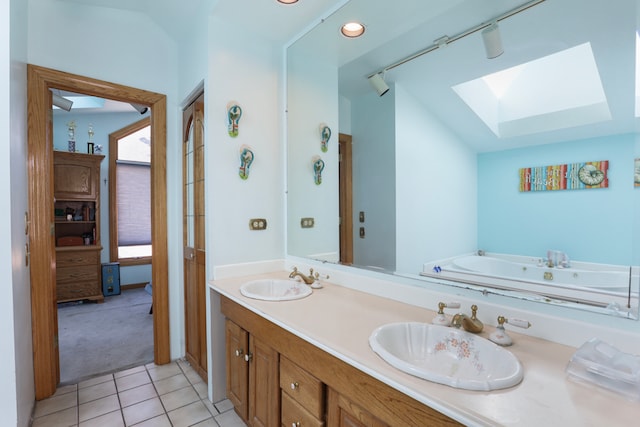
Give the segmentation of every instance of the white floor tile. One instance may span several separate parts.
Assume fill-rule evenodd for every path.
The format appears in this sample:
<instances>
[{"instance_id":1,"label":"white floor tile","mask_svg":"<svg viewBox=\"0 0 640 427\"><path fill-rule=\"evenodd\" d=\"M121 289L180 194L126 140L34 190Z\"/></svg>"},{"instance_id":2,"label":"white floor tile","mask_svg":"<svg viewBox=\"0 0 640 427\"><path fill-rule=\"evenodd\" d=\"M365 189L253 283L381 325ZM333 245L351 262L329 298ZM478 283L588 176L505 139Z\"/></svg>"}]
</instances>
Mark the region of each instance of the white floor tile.
<instances>
[{"instance_id":1,"label":"white floor tile","mask_svg":"<svg viewBox=\"0 0 640 427\"><path fill-rule=\"evenodd\" d=\"M135 388L129 389L119 393L120 403L123 408L127 407L132 405L158 396L153 384L149 383Z\"/></svg>"},{"instance_id":2,"label":"white floor tile","mask_svg":"<svg viewBox=\"0 0 640 427\"><path fill-rule=\"evenodd\" d=\"M168 417L165 413L163 415L144 421L141 423L135 425L135 427L172 427Z\"/></svg>"},{"instance_id":3,"label":"white floor tile","mask_svg":"<svg viewBox=\"0 0 640 427\"><path fill-rule=\"evenodd\" d=\"M111 374L106 374L108 375L104 375L97 377L96 377L83 381L78 384L78 388L80 389L88 387L105 382L112 380L113 380L113 375Z\"/></svg>"},{"instance_id":4,"label":"white floor tile","mask_svg":"<svg viewBox=\"0 0 640 427\"><path fill-rule=\"evenodd\" d=\"M77 393L69 393L58 396L50 397L50 398L43 400L37 402L35 411L34 416L36 418L49 414L73 407L77 407Z\"/></svg>"},{"instance_id":5,"label":"white floor tile","mask_svg":"<svg viewBox=\"0 0 640 427\"><path fill-rule=\"evenodd\" d=\"M81 404L101 398L111 395L116 393L116 389L115 382L112 380L105 382L84 388L78 390L78 400L79 404Z\"/></svg>"},{"instance_id":6,"label":"white floor tile","mask_svg":"<svg viewBox=\"0 0 640 427\"><path fill-rule=\"evenodd\" d=\"M112 395L110 396L79 405L79 419L80 423L120 409L120 407L117 395Z\"/></svg>"},{"instance_id":7,"label":"white floor tile","mask_svg":"<svg viewBox=\"0 0 640 427\"><path fill-rule=\"evenodd\" d=\"M154 384L159 395L162 395L191 385L185 376L181 372L179 375L175 375L168 378L162 379L158 381L154 381Z\"/></svg>"},{"instance_id":8,"label":"white floor tile","mask_svg":"<svg viewBox=\"0 0 640 427\"><path fill-rule=\"evenodd\" d=\"M151 383L151 379L145 370L141 372L135 373L127 376L116 378L116 385L119 392L123 391L140 386L146 384Z\"/></svg>"},{"instance_id":9,"label":"white floor tile","mask_svg":"<svg viewBox=\"0 0 640 427\"><path fill-rule=\"evenodd\" d=\"M161 403L159 398L154 398L133 405L123 409L124 418L127 426L131 426L146 420L156 417L165 413L165 411Z\"/></svg>"},{"instance_id":10,"label":"white floor tile","mask_svg":"<svg viewBox=\"0 0 640 427\"><path fill-rule=\"evenodd\" d=\"M69 427L76 426L78 422L78 410L76 406L70 408L37 418L33 421L32 427Z\"/></svg>"},{"instance_id":11,"label":"white floor tile","mask_svg":"<svg viewBox=\"0 0 640 427\"><path fill-rule=\"evenodd\" d=\"M199 396L193 388L194 387L187 387L167 393L161 396L161 400L166 411L168 412L178 408L192 403L200 400Z\"/></svg>"},{"instance_id":12,"label":"white floor tile","mask_svg":"<svg viewBox=\"0 0 640 427\"><path fill-rule=\"evenodd\" d=\"M219 413L222 413L233 409L233 404L229 399L225 399L223 400L218 402L214 404L215 407Z\"/></svg>"},{"instance_id":13,"label":"white floor tile","mask_svg":"<svg viewBox=\"0 0 640 427\"><path fill-rule=\"evenodd\" d=\"M187 427L206 420L213 417L211 415L202 402L198 401L191 404L169 412L168 415L172 423L173 427Z\"/></svg>"},{"instance_id":14,"label":"white floor tile","mask_svg":"<svg viewBox=\"0 0 640 427\"><path fill-rule=\"evenodd\" d=\"M117 410L86 421L80 423L79 427L125 427L121 411Z\"/></svg>"},{"instance_id":15,"label":"white floor tile","mask_svg":"<svg viewBox=\"0 0 640 427\"><path fill-rule=\"evenodd\" d=\"M207 386L185 360L166 365L149 364L84 381L79 384L60 387L52 397L36 403L32 427L188 427L247 427L234 411L232 403L226 399L213 404L206 399Z\"/></svg>"},{"instance_id":16,"label":"white floor tile","mask_svg":"<svg viewBox=\"0 0 640 427\"><path fill-rule=\"evenodd\" d=\"M242 420L236 413L235 411L228 411L215 417L214 418L221 427L246 427L246 424Z\"/></svg>"}]
</instances>

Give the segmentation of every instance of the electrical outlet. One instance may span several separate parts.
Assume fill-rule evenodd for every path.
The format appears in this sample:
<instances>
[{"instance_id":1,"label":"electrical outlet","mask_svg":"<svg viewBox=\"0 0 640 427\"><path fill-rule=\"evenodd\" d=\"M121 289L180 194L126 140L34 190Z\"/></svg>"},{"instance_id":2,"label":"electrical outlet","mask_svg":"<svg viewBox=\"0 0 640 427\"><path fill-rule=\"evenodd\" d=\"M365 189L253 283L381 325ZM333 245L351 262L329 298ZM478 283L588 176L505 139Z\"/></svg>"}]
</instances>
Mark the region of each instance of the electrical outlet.
<instances>
[{"instance_id":1,"label":"electrical outlet","mask_svg":"<svg viewBox=\"0 0 640 427\"><path fill-rule=\"evenodd\" d=\"M253 218L255 219L250 219L249 224L249 226L250 230L265 230L267 227L267 220L262 218Z\"/></svg>"},{"instance_id":2,"label":"electrical outlet","mask_svg":"<svg viewBox=\"0 0 640 427\"><path fill-rule=\"evenodd\" d=\"M359 237L361 238L365 238L365 227L360 227L359 230Z\"/></svg>"},{"instance_id":3,"label":"electrical outlet","mask_svg":"<svg viewBox=\"0 0 640 427\"><path fill-rule=\"evenodd\" d=\"M364 211L360 211L359 214L359 221L360 223L364 223L365 221L365 215Z\"/></svg>"},{"instance_id":4,"label":"electrical outlet","mask_svg":"<svg viewBox=\"0 0 640 427\"><path fill-rule=\"evenodd\" d=\"M307 218L301 218L301 228L313 228L315 223L314 218L310 217L305 217Z\"/></svg>"}]
</instances>

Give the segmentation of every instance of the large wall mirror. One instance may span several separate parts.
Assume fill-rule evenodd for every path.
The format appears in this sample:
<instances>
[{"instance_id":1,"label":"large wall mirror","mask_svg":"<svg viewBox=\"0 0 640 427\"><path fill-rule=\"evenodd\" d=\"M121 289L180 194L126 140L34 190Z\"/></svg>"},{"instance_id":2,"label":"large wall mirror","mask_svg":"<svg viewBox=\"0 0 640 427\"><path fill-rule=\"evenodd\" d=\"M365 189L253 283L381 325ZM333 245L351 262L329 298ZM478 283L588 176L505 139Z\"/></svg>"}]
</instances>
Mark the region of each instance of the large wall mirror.
<instances>
[{"instance_id":1,"label":"large wall mirror","mask_svg":"<svg viewBox=\"0 0 640 427\"><path fill-rule=\"evenodd\" d=\"M396 0L391 8L385 0L350 0L287 48L288 254L342 264L459 286L473 287L630 318L638 319L640 247L640 142L638 135L638 2L633 0L608 1L556 0ZM339 27L354 19L365 24L365 33L356 39L343 36Z\"/></svg>"}]
</instances>

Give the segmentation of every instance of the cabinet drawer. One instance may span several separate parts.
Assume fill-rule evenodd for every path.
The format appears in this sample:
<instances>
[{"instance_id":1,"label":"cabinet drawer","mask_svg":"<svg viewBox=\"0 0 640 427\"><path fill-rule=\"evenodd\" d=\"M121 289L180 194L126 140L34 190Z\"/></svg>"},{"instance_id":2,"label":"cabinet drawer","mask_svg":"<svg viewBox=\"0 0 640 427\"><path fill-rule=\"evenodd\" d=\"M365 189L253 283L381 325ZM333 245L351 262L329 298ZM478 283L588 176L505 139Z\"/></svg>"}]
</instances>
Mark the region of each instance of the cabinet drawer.
<instances>
[{"instance_id":1,"label":"cabinet drawer","mask_svg":"<svg viewBox=\"0 0 640 427\"><path fill-rule=\"evenodd\" d=\"M58 268L56 274L56 279L58 286L62 283L75 283L83 281L91 281L97 283L99 282L99 274L98 267L94 265L90 266L83 266L63 268Z\"/></svg>"},{"instance_id":2,"label":"cabinet drawer","mask_svg":"<svg viewBox=\"0 0 640 427\"><path fill-rule=\"evenodd\" d=\"M99 252L91 250L89 251L67 251L69 252L59 251L56 254L56 264L58 269L66 267L73 267L87 265L97 266L99 263Z\"/></svg>"},{"instance_id":3,"label":"cabinet drawer","mask_svg":"<svg viewBox=\"0 0 640 427\"><path fill-rule=\"evenodd\" d=\"M70 283L57 283L56 292L58 301L81 299L87 297L93 297L100 294L101 290L98 282L76 282Z\"/></svg>"},{"instance_id":4,"label":"cabinet drawer","mask_svg":"<svg viewBox=\"0 0 640 427\"><path fill-rule=\"evenodd\" d=\"M321 418L324 411L324 387L322 382L295 364L285 357L281 355L280 366L280 386L282 390L312 414L315 418Z\"/></svg>"},{"instance_id":5,"label":"cabinet drawer","mask_svg":"<svg viewBox=\"0 0 640 427\"><path fill-rule=\"evenodd\" d=\"M324 422L316 418L286 393L283 388L281 399L281 423L283 427L324 427Z\"/></svg>"}]
</instances>

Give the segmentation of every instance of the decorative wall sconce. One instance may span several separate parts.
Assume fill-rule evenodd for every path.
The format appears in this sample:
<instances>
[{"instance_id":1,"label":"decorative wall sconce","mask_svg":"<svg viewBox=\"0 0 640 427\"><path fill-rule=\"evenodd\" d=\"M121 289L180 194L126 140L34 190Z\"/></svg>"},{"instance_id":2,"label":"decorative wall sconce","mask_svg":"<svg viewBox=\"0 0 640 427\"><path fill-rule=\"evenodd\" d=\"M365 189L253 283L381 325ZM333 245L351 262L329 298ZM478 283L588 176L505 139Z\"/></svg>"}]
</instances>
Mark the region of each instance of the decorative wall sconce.
<instances>
[{"instance_id":1,"label":"decorative wall sconce","mask_svg":"<svg viewBox=\"0 0 640 427\"><path fill-rule=\"evenodd\" d=\"M240 106L236 102L232 101L227 105L228 127L228 132L231 137L238 137L239 128L238 130L239 121L242 115L242 110Z\"/></svg>"},{"instance_id":2,"label":"decorative wall sconce","mask_svg":"<svg viewBox=\"0 0 640 427\"><path fill-rule=\"evenodd\" d=\"M314 181L316 185L320 185L322 182L322 172L325 166L325 165L324 161L319 157L321 156L314 156L312 160L313 163Z\"/></svg>"},{"instance_id":3,"label":"decorative wall sconce","mask_svg":"<svg viewBox=\"0 0 640 427\"><path fill-rule=\"evenodd\" d=\"M323 152L327 152L328 150L328 143L330 139L331 135L331 130L327 124L325 123L321 123L319 127L320 128L321 142L321 151Z\"/></svg>"},{"instance_id":4,"label":"decorative wall sconce","mask_svg":"<svg viewBox=\"0 0 640 427\"><path fill-rule=\"evenodd\" d=\"M243 180L247 180L249 176L250 167L254 159L254 154L250 147L246 145L242 145L240 152L240 160L239 175Z\"/></svg>"}]
</instances>

